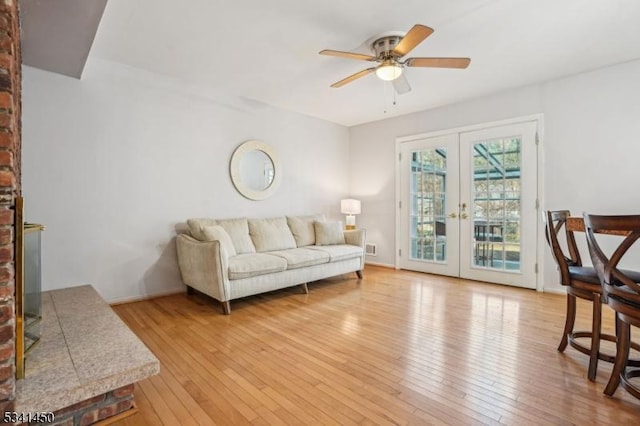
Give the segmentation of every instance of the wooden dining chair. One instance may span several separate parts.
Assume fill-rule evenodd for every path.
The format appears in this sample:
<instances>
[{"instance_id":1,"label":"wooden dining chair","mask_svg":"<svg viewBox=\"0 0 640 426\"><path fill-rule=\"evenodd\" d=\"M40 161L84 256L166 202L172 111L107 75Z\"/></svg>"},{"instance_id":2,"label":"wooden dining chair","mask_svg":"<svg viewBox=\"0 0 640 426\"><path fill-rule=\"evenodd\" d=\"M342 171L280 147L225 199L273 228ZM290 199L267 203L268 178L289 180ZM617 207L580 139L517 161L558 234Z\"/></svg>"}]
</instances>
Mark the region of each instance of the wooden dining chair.
<instances>
[{"instance_id":1,"label":"wooden dining chair","mask_svg":"<svg viewBox=\"0 0 640 426\"><path fill-rule=\"evenodd\" d=\"M640 215L614 216L606 216L585 214L584 219L588 245L593 264L601 282L603 290L603 299L615 311L616 321L616 356L611 376L604 390L605 395L612 396L620 384L633 396L640 399L640 385L631 383L630 379L634 377L640 377L640 363L629 359L630 348L638 350L640 346L631 341L631 326L640 327L640 272L619 269L618 264L628 251L640 237ZM609 257L604 253L598 241L597 233L625 233L614 252Z\"/></svg>"},{"instance_id":2,"label":"wooden dining chair","mask_svg":"<svg viewBox=\"0 0 640 426\"><path fill-rule=\"evenodd\" d=\"M602 288L597 273L592 266L583 266L573 231L567 229L566 222L571 215L569 210L546 211L546 238L558 267L560 275L560 283L567 288L567 309L563 335L558 348L558 352L563 352L568 344L577 350L590 356L587 378L594 382L596 377L598 360L613 362L615 357L600 352L600 339L616 342L615 336L601 333ZM590 301L592 305L592 322L591 331L574 331L577 298ZM586 346L577 340L590 338L590 345Z\"/></svg>"}]
</instances>

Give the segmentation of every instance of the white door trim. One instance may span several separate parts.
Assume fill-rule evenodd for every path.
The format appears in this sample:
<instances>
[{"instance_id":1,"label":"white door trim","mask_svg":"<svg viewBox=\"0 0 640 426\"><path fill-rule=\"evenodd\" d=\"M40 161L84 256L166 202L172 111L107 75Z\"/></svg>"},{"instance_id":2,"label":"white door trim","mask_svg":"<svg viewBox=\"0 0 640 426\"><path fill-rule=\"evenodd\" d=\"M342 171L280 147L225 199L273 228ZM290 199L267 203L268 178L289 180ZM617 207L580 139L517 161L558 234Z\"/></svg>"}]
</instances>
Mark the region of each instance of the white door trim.
<instances>
[{"instance_id":1,"label":"white door trim","mask_svg":"<svg viewBox=\"0 0 640 426\"><path fill-rule=\"evenodd\" d=\"M537 152L537 166L538 170L537 187L537 198L539 202L536 233L537 237L536 262L538 266L536 277L536 290L543 292L544 262L543 249L546 243L541 231L543 225L540 212L544 211L544 196L543 192L544 176L543 152L544 126L543 113L530 115L483 123L469 125L400 137L396 137L395 148L395 233L395 268L400 270L399 250L401 246L400 221L401 220L399 207L401 199L400 174L400 161L401 143L422 139L484 129L488 128L533 121L537 122L538 147Z\"/></svg>"}]
</instances>

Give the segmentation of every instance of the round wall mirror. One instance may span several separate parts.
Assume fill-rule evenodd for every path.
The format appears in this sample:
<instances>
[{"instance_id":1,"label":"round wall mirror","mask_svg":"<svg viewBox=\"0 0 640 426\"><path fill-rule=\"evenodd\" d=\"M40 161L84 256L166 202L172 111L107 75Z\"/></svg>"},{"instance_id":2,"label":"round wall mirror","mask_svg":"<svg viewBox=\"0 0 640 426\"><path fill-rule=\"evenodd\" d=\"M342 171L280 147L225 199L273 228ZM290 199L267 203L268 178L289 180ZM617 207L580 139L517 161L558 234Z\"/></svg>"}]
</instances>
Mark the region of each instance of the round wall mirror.
<instances>
[{"instance_id":1,"label":"round wall mirror","mask_svg":"<svg viewBox=\"0 0 640 426\"><path fill-rule=\"evenodd\" d=\"M251 140L243 143L235 150L231 158L230 169L231 178L234 185L240 194L249 199L256 200L262 200L267 198L273 194L279 186L282 174L277 157L274 151L270 146L263 142L255 140Z\"/></svg>"}]
</instances>

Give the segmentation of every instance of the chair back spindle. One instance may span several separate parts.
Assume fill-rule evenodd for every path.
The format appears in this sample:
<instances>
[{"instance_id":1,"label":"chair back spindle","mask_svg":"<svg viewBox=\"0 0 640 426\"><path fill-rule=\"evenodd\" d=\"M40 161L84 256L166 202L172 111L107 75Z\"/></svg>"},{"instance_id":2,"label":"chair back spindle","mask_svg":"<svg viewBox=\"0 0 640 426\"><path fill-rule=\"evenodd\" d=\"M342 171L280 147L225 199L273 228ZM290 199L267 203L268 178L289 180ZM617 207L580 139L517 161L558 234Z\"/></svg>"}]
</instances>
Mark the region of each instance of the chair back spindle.
<instances>
[{"instance_id":1,"label":"chair back spindle","mask_svg":"<svg viewBox=\"0 0 640 426\"><path fill-rule=\"evenodd\" d=\"M561 284L567 286L571 285L570 266L582 266L581 258L577 246L573 231L569 230L566 225L567 220L571 215L569 210L561 210L557 211L546 211L546 222L545 233L546 239L550 247L555 261L560 271L561 279ZM564 229L566 245L568 253L568 257L563 248L559 236Z\"/></svg>"}]
</instances>

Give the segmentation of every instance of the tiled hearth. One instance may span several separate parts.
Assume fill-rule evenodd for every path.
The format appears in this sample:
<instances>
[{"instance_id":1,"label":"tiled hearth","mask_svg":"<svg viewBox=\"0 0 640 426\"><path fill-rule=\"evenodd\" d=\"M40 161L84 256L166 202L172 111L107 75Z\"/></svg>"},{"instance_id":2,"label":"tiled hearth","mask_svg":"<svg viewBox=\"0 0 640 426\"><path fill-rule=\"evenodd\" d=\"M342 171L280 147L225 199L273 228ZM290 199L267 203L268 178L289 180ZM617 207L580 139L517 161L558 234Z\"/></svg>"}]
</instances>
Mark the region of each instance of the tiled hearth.
<instances>
[{"instance_id":1,"label":"tiled hearth","mask_svg":"<svg viewBox=\"0 0 640 426\"><path fill-rule=\"evenodd\" d=\"M44 292L42 298L43 310L42 337L40 342L27 357L25 379L17 381L15 411L21 413L56 412L56 421L66 425L91 423L133 409L133 384L159 373L159 361L102 299L92 287L84 286Z\"/></svg>"}]
</instances>

